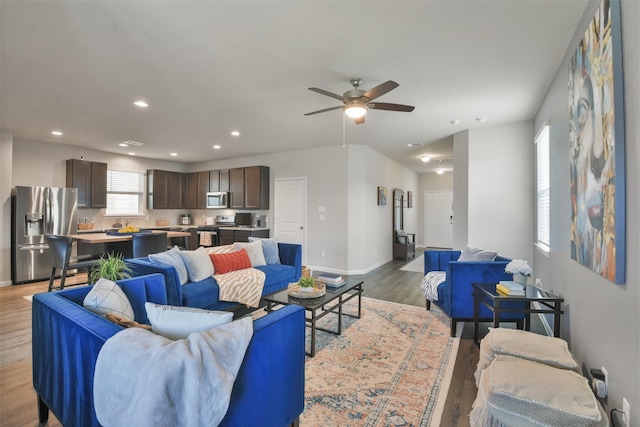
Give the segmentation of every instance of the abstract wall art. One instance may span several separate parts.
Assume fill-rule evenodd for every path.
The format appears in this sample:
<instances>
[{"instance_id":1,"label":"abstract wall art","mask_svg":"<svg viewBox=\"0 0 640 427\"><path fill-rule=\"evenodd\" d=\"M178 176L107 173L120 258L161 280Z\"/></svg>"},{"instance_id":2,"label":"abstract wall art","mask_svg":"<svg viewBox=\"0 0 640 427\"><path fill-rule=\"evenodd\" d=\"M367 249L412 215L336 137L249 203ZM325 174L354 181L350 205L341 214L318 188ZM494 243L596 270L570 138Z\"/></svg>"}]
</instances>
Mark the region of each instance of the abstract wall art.
<instances>
[{"instance_id":1,"label":"abstract wall art","mask_svg":"<svg viewBox=\"0 0 640 427\"><path fill-rule=\"evenodd\" d=\"M604 0L591 21L569 64L570 172L571 218L571 258L614 283L625 283L625 251L626 241L625 218L625 175L623 94L620 19L620 0Z\"/></svg>"}]
</instances>

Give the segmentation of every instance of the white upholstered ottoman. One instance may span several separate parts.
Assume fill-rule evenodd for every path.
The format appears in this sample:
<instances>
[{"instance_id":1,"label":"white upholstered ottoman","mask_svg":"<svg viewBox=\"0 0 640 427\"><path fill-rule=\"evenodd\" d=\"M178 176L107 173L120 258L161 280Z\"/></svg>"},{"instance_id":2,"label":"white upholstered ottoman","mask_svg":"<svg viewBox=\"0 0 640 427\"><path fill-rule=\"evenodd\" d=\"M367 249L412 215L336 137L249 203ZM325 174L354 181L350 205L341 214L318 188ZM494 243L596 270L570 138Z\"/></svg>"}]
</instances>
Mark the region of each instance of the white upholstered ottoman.
<instances>
[{"instance_id":1,"label":"white upholstered ottoman","mask_svg":"<svg viewBox=\"0 0 640 427\"><path fill-rule=\"evenodd\" d=\"M576 372L510 356L499 355L481 372L477 396L470 414L470 423L472 427L513 427L567 426L578 427L608 427L608 419L589 386L586 378Z\"/></svg>"}]
</instances>

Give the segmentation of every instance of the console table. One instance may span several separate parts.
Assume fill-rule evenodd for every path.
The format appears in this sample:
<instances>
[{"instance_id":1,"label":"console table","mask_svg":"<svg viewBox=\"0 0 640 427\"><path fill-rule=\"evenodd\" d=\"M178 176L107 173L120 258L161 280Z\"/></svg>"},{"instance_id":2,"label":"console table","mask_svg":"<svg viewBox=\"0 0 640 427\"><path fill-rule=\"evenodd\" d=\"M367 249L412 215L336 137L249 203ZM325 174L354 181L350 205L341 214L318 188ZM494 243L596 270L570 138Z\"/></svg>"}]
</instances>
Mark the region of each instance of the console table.
<instances>
[{"instance_id":1,"label":"console table","mask_svg":"<svg viewBox=\"0 0 640 427\"><path fill-rule=\"evenodd\" d=\"M560 319L563 312L562 307L564 299L532 285L525 285L525 295L504 295L496 291L496 283L472 283L474 303L474 342L478 345L478 331L480 304L482 304L491 310L493 314L493 327L499 327L501 313L525 313L525 330L529 331L531 325L530 314L535 313L554 314L554 323L553 330L555 338L560 336ZM525 302L523 309L511 307L507 308L501 305L504 302ZM538 302L541 308L531 308L534 302Z\"/></svg>"}]
</instances>

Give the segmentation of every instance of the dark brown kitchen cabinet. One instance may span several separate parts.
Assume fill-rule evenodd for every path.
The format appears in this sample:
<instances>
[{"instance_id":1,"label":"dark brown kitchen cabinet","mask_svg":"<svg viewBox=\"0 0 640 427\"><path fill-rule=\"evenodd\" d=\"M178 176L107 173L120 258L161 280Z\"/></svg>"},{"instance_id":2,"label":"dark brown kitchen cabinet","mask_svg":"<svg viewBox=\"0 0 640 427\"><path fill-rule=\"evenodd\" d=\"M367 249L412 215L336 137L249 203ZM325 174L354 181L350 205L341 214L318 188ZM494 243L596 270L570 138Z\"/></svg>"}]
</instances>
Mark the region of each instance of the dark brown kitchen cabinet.
<instances>
[{"instance_id":1,"label":"dark brown kitchen cabinet","mask_svg":"<svg viewBox=\"0 0 640 427\"><path fill-rule=\"evenodd\" d=\"M168 208L173 209L182 209L184 205L184 178L182 173L178 172L168 172L168 187L167 194L168 204Z\"/></svg>"},{"instance_id":2,"label":"dark brown kitchen cabinet","mask_svg":"<svg viewBox=\"0 0 640 427\"><path fill-rule=\"evenodd\" d=\"M147 170L147 209L165 209L169 208L169 177L172 172L160 170Z\"/></svg>"},{"instance_id":3,"label":"dark brown kitchen cabinet","mask_svg":"<svg viewBox=\"0 0 640 427\"><path fill-rule=\"evenodd\" d=\"M213 170L209 172L209 191L214 192L221 191L220 188L220 171L218 170Z\"/></svg>"},{"instance_id":4,"label":"dark brown kitchen cabinet","mask_svg":"<svg viewBox=\"0 0 640 427\"><path fill-rule=\"evenodd\" d=\"M210 174L207 170L202 172L197 172L197 192L196 209L206 209L206 193L210 191Z\"/></svg>"},{"instance_id":5,"label":"dark brown kitchen cabinet","mask_svg":"<svg viewBox=\"0 0 640 427\"><path fill-rule=\"evenodd\" d=\"M70 188L78 188L78 207L89 208L105 208L107 196L107 163L93 162L75 159L68 159L66 166L66 186Z\"/></svg>"},{"instance_id":6,"label":"dark brown kitchen cabinet","mask_svg":"<svg viewBox=\"0 0 640 427\"><path fill-rule=\"evenodd\" d=\"M230 196L230 203L229 207L238 209L244 208L245 187L244 172L245 168L234 168L229 170Z\"/></svg>"},{"instance_id":7,"label":"dark brown kitchen cabinet","mask_svg":"<svg viewBox=\"0 0 640 427\"><path fill-rule=\"evenodd\" d=\"M256 166L252 167L246 167L244 173L244 184L245 188L244 195L245 196L244 205L244 209L269 209L269 168L264 166Z\"/></svg>"},{"instance_id":8,"label":"dark brown kitchen cabinet","mask_svg":"<svg viewBox=\"0 0 640 427\"><path fill-rule=\"evenodd\" d=\"M207 170L202 172L195 172L184 174L186 181L186 185L185 204L184 208L189 209L202 209L206 208L206 194L209 190L210 184L210 174Z\"/></svg>"},{"instance_id":9,"label":"dark brown kitchen cabinet","mask_svg":"<svg viewBox=\"0 0 640 427\"><path fill-rule=\"evenodd\" d=\"M226 245L231 244L235 242L248 242L249 237L269 238L269 229L247 229L239 230L231 228L231 229L220 228L219 231L220 241L220 245Z\"/></svg>"},{"instance_id":10,"label":"dark brown kitchen cabinet","mask_svg":"<svg viewBox=\"0 0 640 427\"><path fill-rule=\"evenodd\" d=\"M209 191L214 192L219 192L217 191L226 192L230 191L229 181L230 183L229 173L229 169L223 170L214 170L209 172Z\"/></svg>"},{"instance_id":11,"label":"dark brown kitchen cabinet","mask_svg":"<svg viewBox=\"0 0 640 427\"><path fill-rule=\"evenodd\" d=\"M220 170L220 180L219 191L226 191L226 192L230 191L230 173L228 169L224 169L226 170Z\"/></svg>"}]
</instances>

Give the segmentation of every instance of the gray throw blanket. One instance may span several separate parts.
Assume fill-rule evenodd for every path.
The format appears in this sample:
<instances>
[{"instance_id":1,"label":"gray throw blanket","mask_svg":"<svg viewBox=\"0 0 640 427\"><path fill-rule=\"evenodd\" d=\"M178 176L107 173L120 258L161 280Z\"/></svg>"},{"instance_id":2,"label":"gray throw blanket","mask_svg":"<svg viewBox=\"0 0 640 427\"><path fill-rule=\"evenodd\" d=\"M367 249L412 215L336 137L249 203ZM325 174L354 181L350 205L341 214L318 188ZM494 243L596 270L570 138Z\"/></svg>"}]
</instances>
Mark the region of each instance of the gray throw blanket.
<instances>
[{"instance_id":1,"label":"gray throw blanket","mask_svg":"<svg viewBox=\"0 0 640 427\"><path fill-rule=\"evenodd\" d=\"M438 301L438 292L437 290L438 286L446 280L446 272L435 271L431 271L425 275L421 284L421 290L426 299L430 301Z\"/></svg>"},{"instance_id":2,"label":"gray throw blanket","mask_svg":"<svg viewBox=\"0 0 640 427\"><path fill-rule=\"evenodd\" d=\"M174 341L141 328L124 329L107 340L98 355L94 377L94 404L98 421L104 426L217 426L224 417L229 405L232 387L253 333L252 318L244 318L207 331L190 334L188 338Z\"/></svg>"}]
</instances>

